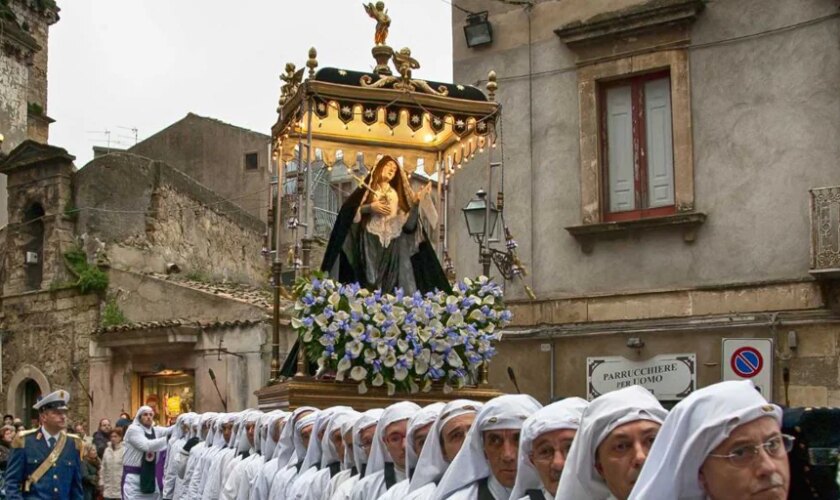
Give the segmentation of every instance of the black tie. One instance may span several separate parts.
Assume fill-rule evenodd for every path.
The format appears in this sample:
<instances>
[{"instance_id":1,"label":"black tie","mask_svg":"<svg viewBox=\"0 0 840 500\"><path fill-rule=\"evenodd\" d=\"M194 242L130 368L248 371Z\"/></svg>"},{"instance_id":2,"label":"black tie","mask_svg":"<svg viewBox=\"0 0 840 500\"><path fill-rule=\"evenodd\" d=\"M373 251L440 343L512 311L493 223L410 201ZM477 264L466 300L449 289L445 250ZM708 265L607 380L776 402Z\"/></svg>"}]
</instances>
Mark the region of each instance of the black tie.
<instances>
[{"instance_id":1,"label":"black tie","mask_svg":"<svg viewBox=\"0 0 840 500\"><path fill-rule=\"evenodd\" d=\"M49 448L51 449L55 446L56 440L54 437L50 437L48 441L49 443Z\"/></svg>"}]
</instances>

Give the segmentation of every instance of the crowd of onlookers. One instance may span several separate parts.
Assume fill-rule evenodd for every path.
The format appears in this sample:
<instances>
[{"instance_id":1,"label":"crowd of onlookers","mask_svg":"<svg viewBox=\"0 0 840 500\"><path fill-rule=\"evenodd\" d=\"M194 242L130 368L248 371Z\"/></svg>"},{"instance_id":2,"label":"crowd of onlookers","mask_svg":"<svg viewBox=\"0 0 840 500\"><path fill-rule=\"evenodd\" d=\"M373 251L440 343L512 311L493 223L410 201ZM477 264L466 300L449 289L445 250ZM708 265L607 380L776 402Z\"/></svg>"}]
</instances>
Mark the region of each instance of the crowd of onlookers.
<instances>
[{"instance_id":1,"label":"crowd of onlookers","mask_svg":"<svg viewBox=\"0 0 840 500\"><path fill-rule=\"evenodd\" d=\"M85 492L85 500L110 499L121 499L120 491L124 449L122 444L123 434L132 421L127 413L122 413L113 426L110 419L104 418L100 420L97 430L91 435L87 435L87 425L83 422L77 422L72 427L72 432L81 438L84 443L82 478ZM0 428L0 498L3 498L3 476L11 453L12 443L17 435L28 430L21 419L8 414L3 416L3 424Z\"/></svg>"}]
</instances>

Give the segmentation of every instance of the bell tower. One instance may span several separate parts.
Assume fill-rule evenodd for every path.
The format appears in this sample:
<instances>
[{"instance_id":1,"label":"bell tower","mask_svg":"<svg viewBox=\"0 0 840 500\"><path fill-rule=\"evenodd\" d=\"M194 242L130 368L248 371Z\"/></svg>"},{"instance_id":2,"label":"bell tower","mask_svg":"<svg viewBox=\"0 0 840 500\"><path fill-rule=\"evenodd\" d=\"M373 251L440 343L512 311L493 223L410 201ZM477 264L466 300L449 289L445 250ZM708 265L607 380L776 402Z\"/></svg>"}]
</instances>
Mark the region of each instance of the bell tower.
<instances>
[{"instance_id":1,"label":"bell tower","mask_svg":"<svg viewBox=\"0 0 840 500\"><path fill-rule=\"evenodd\" d=\"M74 224L72 218L65 215L66 209L72 205L72 180L75 169L72 161L76 158L63 149L27 140L14 149L0 164L0 173L7 176L7 185L9 222L6 228L6 252L3 285L3 295L50 289L51 285L67 281L69 277L64 264L64 253L71 249L73 244Z\"/></svg>"}]
</instances>

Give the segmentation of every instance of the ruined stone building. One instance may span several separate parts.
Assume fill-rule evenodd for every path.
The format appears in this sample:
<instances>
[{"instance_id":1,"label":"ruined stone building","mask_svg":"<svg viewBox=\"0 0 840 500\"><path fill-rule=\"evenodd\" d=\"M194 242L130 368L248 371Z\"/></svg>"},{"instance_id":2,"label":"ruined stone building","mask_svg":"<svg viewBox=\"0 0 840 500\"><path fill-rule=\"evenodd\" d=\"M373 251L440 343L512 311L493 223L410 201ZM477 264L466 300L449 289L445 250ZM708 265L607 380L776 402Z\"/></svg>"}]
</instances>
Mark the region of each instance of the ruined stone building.
<instances>
[{"instance_id":1,"label":"ruined stone building","mask_svg":"<svg viewBox=\"0 0 840 500\"><path fill-rule=\"evenodd\" d=\"M0 154L9 152L28 138L47 143L50 122L54 121L47 114L47 76L49 27L59 20L59 9L53 0L7 0L0 3L0 134L3 138L0 142ZM6 196L6 177L0 174L0 228L8 222Z\"/></svg>"},{"instance_id":2,"label":"ruined stone building","mask_svg":"<svg viewBox=\"0 0 840 500\"><path fill-rule=\"evenodd\" d=\"M567 396L591 396L632 383L643 383L669 404L693 389L722 380L729 371L769 374L760 389L774 401L793 405L840 406L840 318L837 275L840 268L840 141L840 20L837 0L723 0L712 2L693 0L541 0L513 3L460 0L452 11L455 81L483 85L491 69L498 74L497 98L502 104L505 220L519 245L518 252L531 272L525 279L538 297L530 300L518 281L508 282L506 294L515 316L491 372L491 381L504 390L513 390L504 366L514 367L521 386L544 400ZM449 242L459 276L479 274L477 245L470 240L460 210L481 186L487 189L487 155L459 171L452 182ZM723 339L748 339L769 349L726 353ZM465 31L485 33L473 48L466 46Z\"/></svg>"},{"instance_id":3,"label":"ruined stone building","mask_svg":"<svg viewBox=\"0 0 840 500\"><path fill-rule=\"evenodd\" d=\"M96 423L100 417L115 418L121 410L132 412L145 403L157 408L165 422L182 412L239 409L257 404L254 392L267 383L270 351L271 310L267 267L262 249L266 226L260 219L167 163L128 152L113 152L96 158L77 171L72 156L62 149L27 140L0 162L0 172L8 177L10 223L0 239L4 257L0 319L2 334L2 382L0 400L6 412L32 417L28 410L37 397L59 386L72 392L71 418ZM280 353L288 351L286 327L281 342Z\"/></svg>"}]
</instances>

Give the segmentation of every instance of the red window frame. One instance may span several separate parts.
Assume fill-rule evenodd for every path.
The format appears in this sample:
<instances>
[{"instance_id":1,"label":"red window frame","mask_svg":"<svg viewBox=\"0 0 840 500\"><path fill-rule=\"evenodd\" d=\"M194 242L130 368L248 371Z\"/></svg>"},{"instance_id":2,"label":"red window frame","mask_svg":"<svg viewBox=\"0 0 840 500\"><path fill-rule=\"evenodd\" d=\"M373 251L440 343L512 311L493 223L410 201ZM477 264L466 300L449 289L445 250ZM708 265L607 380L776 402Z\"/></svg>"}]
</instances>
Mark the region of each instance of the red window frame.
<instances>
[{"instance_id":1,"label":"red window frame","mask_svg":"<svg viewBox=\"0 0 840 500\"><path fill-rule=\"evenodd\" d=\"M676 213L675 205L648 208L648 171L647 158L644 84L649 81L668 77L670 82L670 70L663 70L622 79L599 83L600 135L601 170L604 181L602 185L602 217L605 222L622 221L670 215ZM607 106L606 93L609 88L630 85L631 89L634 172L635 210L616 212L609 211L610 202L609 161L609 147L607 131Z\"/></svg>"}]
</instances>

